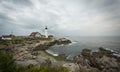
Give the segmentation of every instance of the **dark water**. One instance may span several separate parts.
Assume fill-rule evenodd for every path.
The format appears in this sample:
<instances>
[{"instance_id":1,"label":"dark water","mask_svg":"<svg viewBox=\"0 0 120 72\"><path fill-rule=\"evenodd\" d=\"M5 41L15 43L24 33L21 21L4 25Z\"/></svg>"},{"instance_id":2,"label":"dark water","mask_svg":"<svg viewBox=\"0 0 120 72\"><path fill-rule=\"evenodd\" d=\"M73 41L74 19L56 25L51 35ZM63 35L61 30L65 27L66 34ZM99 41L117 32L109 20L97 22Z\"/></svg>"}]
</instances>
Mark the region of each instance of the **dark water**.
<instances>
[{"instance_id":1,"label":"dark water","mask_svg":"<svg viewBox=\"0 0 120 72\"><path fill-rule=\"evenodd\" d=\"M61 46L56 45L50 48L49 50L53 52L54 53L61 54L65 54L69 56L70 57L72 57L76 55L81 54L79 53L83 50L81 49L87 48L91 49L93 51L98 50L99 46L100 47L111 49L115 51L120 53L120 37L66 37L71 40L72 40L72 44L71 45L67 45Z\"/></svg>"}]
</instances>

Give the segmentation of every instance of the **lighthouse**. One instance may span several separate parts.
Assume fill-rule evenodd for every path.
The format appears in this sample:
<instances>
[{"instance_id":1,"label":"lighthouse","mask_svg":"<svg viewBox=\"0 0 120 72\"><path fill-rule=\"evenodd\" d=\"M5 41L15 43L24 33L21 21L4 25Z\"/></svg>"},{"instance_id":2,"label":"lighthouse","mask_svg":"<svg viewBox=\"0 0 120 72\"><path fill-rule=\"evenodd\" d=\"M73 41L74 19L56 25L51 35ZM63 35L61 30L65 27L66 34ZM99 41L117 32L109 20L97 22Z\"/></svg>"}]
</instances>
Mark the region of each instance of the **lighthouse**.
<instances>
[{"instance_id":1,"label":"lighthouse","mask_svg":"<svg viewBox=\"0 0 120 72\"><path fill-rule=\"evenodd\" d=\"M48 29L46 25L45 30L45 37L48 38L48 34L47 29Z\"/></svg>"}]
</instances>

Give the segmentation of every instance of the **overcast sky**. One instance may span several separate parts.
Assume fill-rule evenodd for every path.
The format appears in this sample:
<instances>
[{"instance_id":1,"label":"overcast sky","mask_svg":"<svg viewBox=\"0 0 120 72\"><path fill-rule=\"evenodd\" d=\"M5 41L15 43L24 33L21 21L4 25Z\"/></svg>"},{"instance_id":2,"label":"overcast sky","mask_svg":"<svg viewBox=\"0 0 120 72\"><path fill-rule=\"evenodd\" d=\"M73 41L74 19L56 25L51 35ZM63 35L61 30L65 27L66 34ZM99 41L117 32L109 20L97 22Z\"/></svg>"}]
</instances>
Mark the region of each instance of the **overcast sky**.
<instances>
[{"instance_id":1,"label":"overcast sky","mask_svg":"<svg viewBox=\"0 0 120 72\"><path fill-rule=\"evenodd\" d=\"M52 34L57 36L58 35L71 36L69 35L76 36L117 36L119 35L120 37L120 0L0 0L0 35L6 34L10 34L12 32L16 35L29 35L29 33L35 31L44 32L44 27L47 26L48 26L48 32Z\"/></svg>"}]
</instances>

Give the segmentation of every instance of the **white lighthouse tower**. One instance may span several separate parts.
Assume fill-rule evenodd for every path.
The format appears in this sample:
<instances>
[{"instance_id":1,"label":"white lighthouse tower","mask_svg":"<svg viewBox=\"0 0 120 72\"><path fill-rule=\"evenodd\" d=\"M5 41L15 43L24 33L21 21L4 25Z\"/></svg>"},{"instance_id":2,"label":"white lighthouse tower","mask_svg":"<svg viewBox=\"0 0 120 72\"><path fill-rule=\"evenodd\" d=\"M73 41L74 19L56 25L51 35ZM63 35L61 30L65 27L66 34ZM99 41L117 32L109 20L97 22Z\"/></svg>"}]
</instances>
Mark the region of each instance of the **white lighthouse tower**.
<instances>
[{"instance_id":1,"label":"white lighthouse tower","mask_svg":"<svg viewBox=\"0 0 120 72\"><path fill-rule=\"evenodd\" d=\"M48 38L48 30L47 32L48 29L46 25L45 30L45 37Z\"/></svg>"}]
</instances>

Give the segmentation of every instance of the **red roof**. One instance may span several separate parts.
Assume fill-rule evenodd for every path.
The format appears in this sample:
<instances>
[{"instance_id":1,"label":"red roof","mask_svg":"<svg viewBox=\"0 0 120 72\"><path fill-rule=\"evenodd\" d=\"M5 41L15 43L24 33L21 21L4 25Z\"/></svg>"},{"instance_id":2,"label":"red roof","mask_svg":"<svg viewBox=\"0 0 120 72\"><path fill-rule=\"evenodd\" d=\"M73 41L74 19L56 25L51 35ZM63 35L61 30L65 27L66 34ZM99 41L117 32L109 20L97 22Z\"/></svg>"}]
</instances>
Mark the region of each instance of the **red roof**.
<instances>
[{"instance_id":1,"label":"red roof","mask_svg":"<svg viewBox=\"0 0 120 72\"><path fill-rule=\"evenodd\" d=\"M53 35L49 35L48 37L53 37Z\"/></svg>"},{"instance_id":2,"label":"red roof","mask_svg":"<svg viewBox=\"0 0 120 72\"><path fill-rule=\"evenodd\" d=\"M6 38L11 38L11 36L9 35L4 35L1 37Z\"/></svg>"},{"instance_id":3,"label":"red roof","mask_svg":"<svg viewBox=\"0 0 120 72\"><path fill-rule=\"evenodd\" d=\"M31 36L35 36L37 33L41 34L38 32L33 32L29 35Z\"/></svg>"}]
</instances>

